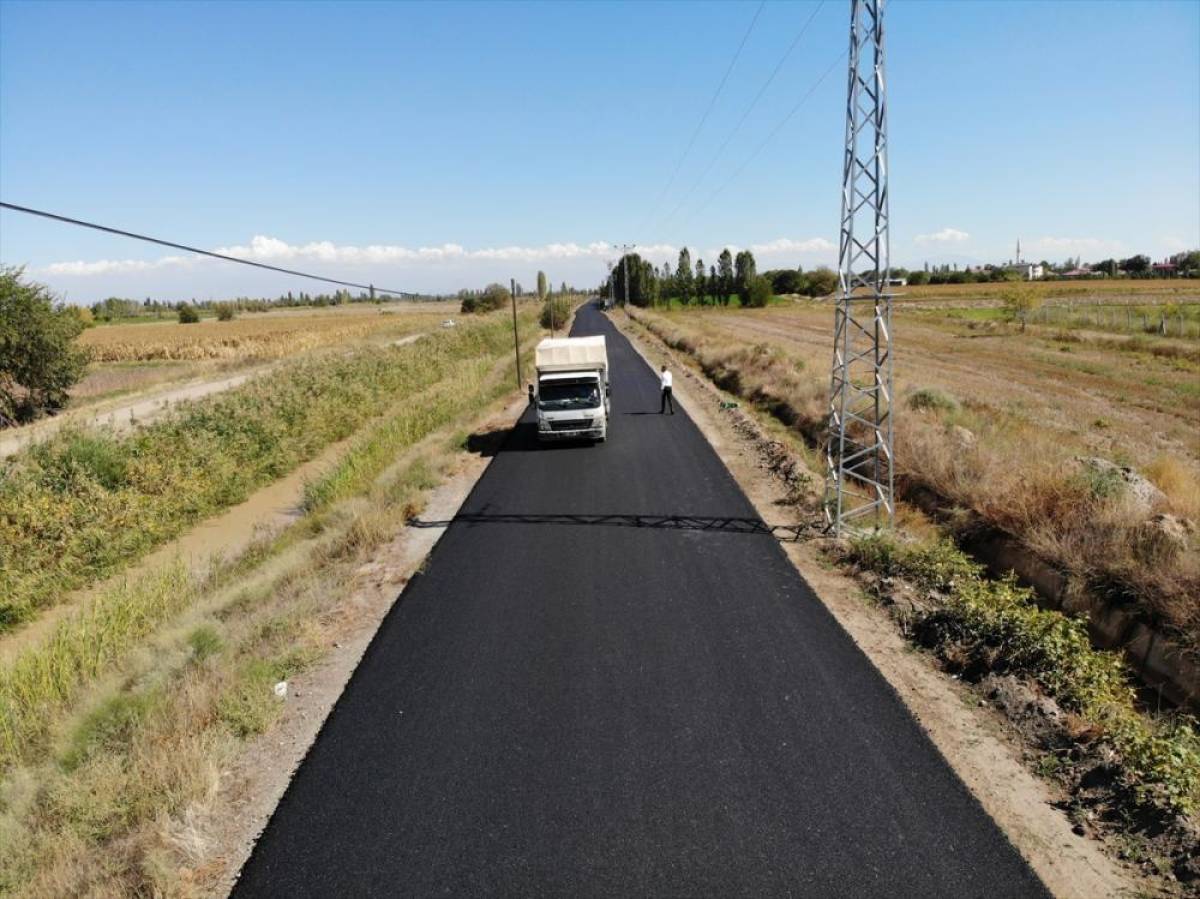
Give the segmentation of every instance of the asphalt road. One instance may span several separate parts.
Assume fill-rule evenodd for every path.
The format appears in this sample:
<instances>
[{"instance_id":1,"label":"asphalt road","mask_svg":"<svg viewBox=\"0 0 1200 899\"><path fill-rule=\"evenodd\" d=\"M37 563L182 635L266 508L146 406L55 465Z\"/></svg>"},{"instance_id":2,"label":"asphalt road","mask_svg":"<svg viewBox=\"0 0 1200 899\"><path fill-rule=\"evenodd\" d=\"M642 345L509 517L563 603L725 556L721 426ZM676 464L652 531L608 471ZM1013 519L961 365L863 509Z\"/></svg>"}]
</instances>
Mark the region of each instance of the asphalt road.
<instances>
[{"instance_id":1,"label":"asphalt road","mask_svg":"<svg viewBox=\"0 0 1200 899\"><path fill-rule=\"evenodd\" d=\"M411 581L384 623L266 829L235 890L238 896L464 895L547 896L1042 896L1041 884L943 760L889 687L819 602L769 534L745 532L757 513L687 415L658 416L658 379L600 312L589 308L579 313L574 334L606 334L612 368L614 423L607 444L538 449L529 412L496 456L420 575Z\"/></svg>"}]
</instances>

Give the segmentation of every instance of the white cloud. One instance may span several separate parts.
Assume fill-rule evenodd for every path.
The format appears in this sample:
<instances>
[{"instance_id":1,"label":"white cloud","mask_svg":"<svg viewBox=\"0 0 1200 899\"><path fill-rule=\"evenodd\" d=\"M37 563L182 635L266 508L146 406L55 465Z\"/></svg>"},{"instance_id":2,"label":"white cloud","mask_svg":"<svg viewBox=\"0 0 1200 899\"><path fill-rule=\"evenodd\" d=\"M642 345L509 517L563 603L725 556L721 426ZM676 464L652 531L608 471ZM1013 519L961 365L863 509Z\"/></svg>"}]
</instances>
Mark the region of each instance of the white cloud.
<instances>
[{"instance_id":1,"label":"white cloud","mask_svg":"<svg viewBox=\"0 0 1200 899\"><path fill-rule=\"evenodd\" d=\"M831 242L823 238L819 237L801 241L786 238L781 238L765 243L751 245L750 250L754 253L760 255L770 255L784 253L796 253L805 254L826 253L836 250L836 246Z\"/></svg>"},{"instance_id":2,"label":"white cloud","mask_svg":"<svg viewBox=\"0 0 1200 899\"><path fill-rule=\"evenodd\" d=\"M919 244L932 243L956 243L963 242L969 239L970 235L966 232L951 227L947 227L933 233L917 235L914 241Z\"/></svg>"},{"instance_id":3,"label":"white cloud","mask_svg":"<svg viewBox=\"0 0 1200 899\"><path fill-rule=\"evenodd\" d=\"M411 248L396 245L340 246L326 240L293 245L277 238L256 234L248 244L217 248L214 252L240 259L275 265L299 266L305 263L330 263L351 266L385 265L390 264L411 265L477 261L538 263L568 260L612 260L620 256L620 248L606 242L577 243L571 242L525 247L513 245L470 250L458 244L446 243L438 246ZM182 266L208 261L206 256L164 256L156 260L106 260L58 262L40 269L47 274L67 276L87 276L119 274ZM823 237L800 241L787 238L780 238L770 242L750 245L755 254L769 255L784 253L828 253L836 248ZM646 258L675 258L680 248L669 244L638 245L636 251ZM718 249L710 252L714 259L720 253Z\"/></svg>"},{"instance_id":4,"label":"white cloud","mask_svg":"<svg viewBox=\"0 0 1200 899\"><path fill-rule=\"evenodd\" d=\"M151 261L130 259L122 260L72 261L53 263L39 270L45 274L82 276L115 274L146 271L170 266L189 265L203 258L198 256L183 257L179 256L170 256Z\"/></svg>"}]
</instances>

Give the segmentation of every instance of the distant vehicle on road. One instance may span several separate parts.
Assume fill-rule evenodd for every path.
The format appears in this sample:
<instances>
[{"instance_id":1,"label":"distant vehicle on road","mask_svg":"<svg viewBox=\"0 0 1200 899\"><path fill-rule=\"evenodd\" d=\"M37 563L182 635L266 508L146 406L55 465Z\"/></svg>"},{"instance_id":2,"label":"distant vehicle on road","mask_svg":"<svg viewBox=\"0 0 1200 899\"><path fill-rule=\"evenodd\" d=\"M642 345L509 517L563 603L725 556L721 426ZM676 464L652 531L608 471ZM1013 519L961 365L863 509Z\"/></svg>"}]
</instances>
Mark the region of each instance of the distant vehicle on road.
<instances>
[{"instance_id":1,"label":"distant vehicle on road","mask_svg":"<svg viewBox=\"0 0 1200 899\"><path fill-rule=\"evenodd\" d=\"M610 392L608 363L605 338L601 336L573 338L546 338L539 343L535 351L536 391L531 385L531 398L536 407L539 440L583 439L606 440L610 415Z\"/></svg>"},{"instance_id":2,"label":"distant vehicle on road","mask_svg":"<svg viewBox=\"0 0 1200 899\"><path fill-rule=\"evenodd\" d=\"M446 328L452 328L456 327L456 322L451 319L446 319L441 323L441 327Z\"/></svg>"}]
</instances>

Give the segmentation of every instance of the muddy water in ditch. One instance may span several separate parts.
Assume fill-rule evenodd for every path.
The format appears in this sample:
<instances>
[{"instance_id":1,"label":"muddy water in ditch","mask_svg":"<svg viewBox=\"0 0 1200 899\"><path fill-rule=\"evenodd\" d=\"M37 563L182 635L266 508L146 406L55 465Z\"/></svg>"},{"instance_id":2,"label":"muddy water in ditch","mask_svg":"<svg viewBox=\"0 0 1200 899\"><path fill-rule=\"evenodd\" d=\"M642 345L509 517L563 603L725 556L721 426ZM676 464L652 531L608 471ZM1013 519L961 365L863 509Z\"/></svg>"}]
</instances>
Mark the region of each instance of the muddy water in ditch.
<instances>
[{"instance_id":1,"label":"muddy water in ditch","mask_svg":"<svg viewBox=\"0 0 1200 899\"><path fill-rule=\"evenodd\" d=\"M302 516L301 504L305 486L334 464L354 440L353 436L328 447L321 453L286 476L259 490L242 503L197 524L180 537L157 549L117 575L68 596L59 604L45 611L27 625L0 637L0 664L7 664L21 649L37 642L51 632L59 621L83 607L97 595L116 584L133 579L179 559L196 572L204 571L216 556L233 557L246 548L261 533L277 532Z\"/></svg>"}]
</instances>

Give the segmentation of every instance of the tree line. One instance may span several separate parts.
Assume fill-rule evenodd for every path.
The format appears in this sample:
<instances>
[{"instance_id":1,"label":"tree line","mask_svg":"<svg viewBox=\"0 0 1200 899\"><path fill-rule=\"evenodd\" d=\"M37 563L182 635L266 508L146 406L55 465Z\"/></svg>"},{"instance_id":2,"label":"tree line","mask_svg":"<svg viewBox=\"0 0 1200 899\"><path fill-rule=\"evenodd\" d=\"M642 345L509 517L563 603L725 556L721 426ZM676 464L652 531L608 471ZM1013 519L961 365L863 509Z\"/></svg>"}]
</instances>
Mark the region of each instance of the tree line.
<instances>
[{"instance_id":1,"label":"tree line","mask_svg":"<svg viewBox=\"0 0 1200 899\"><path fill-rule=\"evenodd\" d=\"M624 255L614 266L610 276L599 287L600 295L612 295L617 301L645 307L676 301L683 305L710 305L728 307L736 298L738 305L745 307L765 307L774 295L795 294L817 297L830 293L837 286L837 275L825 267L806 273L802 268L769 270L759 274L755 257L749 249L733 253L727 248L722 250L715 264L707 266L702 258L697 258L693 264L690 249L685 247L680 250L674 270L668 260L658 267L635 252Z\"/></svg>"}]
</instances>

